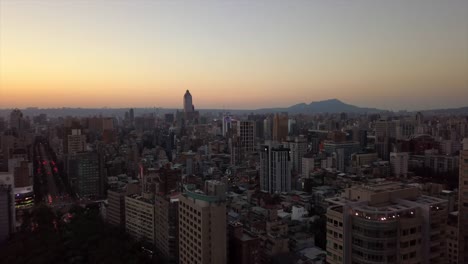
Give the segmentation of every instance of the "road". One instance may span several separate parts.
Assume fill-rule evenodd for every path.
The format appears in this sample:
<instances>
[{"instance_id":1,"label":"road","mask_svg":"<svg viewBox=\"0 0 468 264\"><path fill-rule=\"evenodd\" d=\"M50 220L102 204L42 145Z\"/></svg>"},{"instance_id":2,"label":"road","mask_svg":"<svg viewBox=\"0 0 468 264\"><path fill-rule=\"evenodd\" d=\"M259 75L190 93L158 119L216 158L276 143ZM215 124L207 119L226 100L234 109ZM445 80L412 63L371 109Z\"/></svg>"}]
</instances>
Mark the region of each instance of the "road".
<instances>
[{"instance_id":1,"label":"road","mask_svg":"<svg viewBox=\"0 0 468 264\"><path fill-rule=\"evenodd\" d=\"M40 178L35 182L40 186L35 186L35 188L40 188L42 196L42 201L37 201L40 202L44 201L52 207L65 205L73 203L74 200L68 191L64 182L63 174L60 173L56 163L52 158L52 154L46 142L40 141L35 144L36 160L36 177Z\"/></svg>"}]
</instances>

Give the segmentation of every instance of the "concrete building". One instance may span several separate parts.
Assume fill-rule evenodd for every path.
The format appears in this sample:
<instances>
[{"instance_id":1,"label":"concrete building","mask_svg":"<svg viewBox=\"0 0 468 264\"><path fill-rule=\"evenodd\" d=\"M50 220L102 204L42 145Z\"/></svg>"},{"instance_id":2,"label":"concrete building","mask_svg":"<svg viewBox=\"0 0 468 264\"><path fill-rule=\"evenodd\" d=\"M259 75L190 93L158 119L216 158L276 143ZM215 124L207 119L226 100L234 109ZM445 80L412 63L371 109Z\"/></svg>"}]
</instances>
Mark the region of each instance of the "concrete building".
<instances>
[{"instance_id":1,"label":"concrete building","mask_svg":"<svg viewBox=\"0 0 468 264\"><path fill-rule=\"evenodd\" d=\"M263 123L264 139L267 140L272 140L273 138L273 120L271 116L267 116L263 121Z\"/></svg>"},{"instance_id":2,"label":"concrete building","mask_svg":"<svg viewBox=\"0 0 468 264\"><path fill-rule=\"evenodd\" d=\"M106 212L106 218L107 222L113 225L118 226L125 226L126 221L125 220L125 197L129 195L136 194L141 192L139 184L127 184L124 189L112 189L107 191L107 195L108 205Z\"/></svg>"},{"instance_id":3,"label":"concrete building","mask_svg":"<svg viewBox=\"0 0 468 264\"><path fill-rule=\"evenodd\" d=\"M302 160L303 156L307 153L307 146L308 148L307 140L304 136L300 136L282 143L286 146L285 147L290 149L291 153L291 167L292 171L300 175L302 174Z\"/></svg>"},{"instance_id":4,"label":"concrete building","mask_svg":"<svg viewBox=\"0 0 468 264\"><path fill-rule=\"evenodd\" d=\"M287 139L288 133L288 117L287 113L279 114L278 113L274 115L273 122L273 131L272 135L273 141L281 142Z\"/></svg>"},{"instance_id":5,"label":"concrete building","mask_svg":"<svg viewBox=\"0 0 468 264\"><path fill-rule=\"evenodd\" d=\"M417 187L409 186L392 182L383 182L375 184L346 189L342 197L326 199L331 205L327 210L327 263L406 263L410 264L423 263L445 263L445 234L447 218L447 201L439 198L422 195Z\"/></svg>"},{"instance_id":6,"label":"concrete building","mask_svg":"<svg viewBox=\"0 0 468 264\"><path fill-rule=\"evenodd\" d=\"M101 178L100 161L97 154L92 152L80 152L73 155L68 156L67 164L68 178L72 187L79 196L84 197L95 196L95 197L103 195L101 193L103 183Z\"/></svg>"},{"instance_id":7,"label":"concrete building","mask_svg":"<svg viewBox=\"0 0 468 264\"><path fill-rule=\"evenodd\" d=\"M385 160L389 160L390 146L395 141L396 137L396 122L389 120L382 119L375 122L375 149L378 154L379 158Z\"/></svg>"},{"instance_id":8,"label":"concrete building","mask_svg":"<svg viewBox=\"0 0 468 264\"><path fill-rule=\"evenodd\" d=\"M286 148L282 145L276 145L270 144L261 146L260 157L260 187L262 191L265 191L270 193L287 192L291 191L291 166L290 149Z\"/></svg>"},{"instance_id":9,"label":"concrete building","mask_svg":"<svg viewBox=\"0 0 468 264\"><path fill-rule=\"evenodd\" d=\"M459 172L459 201L458 224L458 249L459 255L458 257L459 263L468 263L468 138L463 139L463 149L460 153Z\"/></svg>"},{"instance_id":10,"label":"concrete building","mask_svg":"<svg viewBox=\"0 0 468 264\"><path fill-rule=\"evenodd\" d=\"M241 121L237 122L237 135L240 141L240 147L242 148L242 152L245 154L254 152L255 148L255 121L249 120L245 120L247 121Z\"/></svg>"},{"instance_id":11,"label":"concrete building","mask_svg":"<svg viewBox=\"0 0 468 264\"><path fill-rule=\"evenodd\" d=\"M445 242L446 250L447 264L458 264L458 254L459 256L458 247L458 212L451 212L448 217L447 225L446 230L446 244Z\"/></svg>"},{"instance_id":12,"label":"concrete building","mask_svg":"<svg viewBox=\"0 0 468 264\"><path fill-rule=\"evenodd\" d=\"M187 113L192 112L194 111L194 107L192 101L192 97L188 89L184 95L183 104L184 108L184 112Z\"/></svg>"},{"instance_id":13,"label":"concrete building","mask_svg":"<svg viewBox=\"0 0 468 264\"><path fill-rule=\"evenodd\" d=\"M82 135L81 133L81 129L72 129L71 131L71 135L67 135L67 146L68 154L76 154L76 153L85 151L86 145L86 135Z\"/></svg>"},{"instance_id":14,"label":"concrete building","mask_svg":"<svg viewBox=\"0 0 468 264\"><path fill-rule=\"evenodd\" d=\"M125 197L125 228L128 233L135 239L144 241L153 244L155 236L155 208L154 201L150 199L147 199L137 194L133 194Z\"/></svg>"},{"instance_id":15,"label":"concrete building","mask_svg":"<svg viewBox=\"0 0 468 264\"><path fill-rule=\"evenodd\" d=\"M369 165L378 160L378 156L377 153L356 153L351 156L352 164L353 166L358 167L366 165Z\"/></svg>"},{"instance_id":16,"label":"concrete building","mask_svg":"<svg viewBox=\"0 0 468 264\"><path fill-rule=\"evenodd\" d=\"M329 154L337 153L340 159L342 158L344 164L343 168L337 168L342 171L343 171L345 167L350 165L351 163L351 158L352 154L357 153L360 151L360 146L359 142L351 141L339 142L329 141L325 141L324 144L324 151ZM340 151L338 150L342 150L342 152ZM340 153L343 155L339 155Z\"/></svg>"},{"instance_id":17,"label":"concrete building","mask_svg":"<svg viewBox=\"0 0 468 264\"><path fill-rule=\"evenodd\" d=\"M184 264L188 263L201 264L215 264L227 262L227 225L225 195L226 190L224 184L218 181L211 180L205 182L205 192L198 190L192 185L186 185L183 193L179 198L179 263Z\"/></svg>"},{"instance_id":18,"label":"concrete building","mask_svg":"<svg viewBox=\"0 0 468 264\"><path fill-rule=\"evenodd\" d=\"M260 264L260 239L258 236L244 230L243 225L239 222L234 222L229 224L229 263L244 264Z\"/></svg>"},{"instance_id":19,"label":"concrete building","mask_svg":"<svg viewBox=\"0 0 468 264\"><path fill-rule=\"evenodd\" d=\"M402 177L406 178L408 174L408 166L409 154L406 152L391 152L390 155L390 162L393 176L398 177L398 178Z\"/></svg>"},{"instance_id":20,"label":"concrete building","mask_svg":"<svg viewBox=\"0 0 468 264\"><path fill-rule=\"evenodd\" d=\"M170 263L179 263L179 215L178 211L179 201L178 195L156 195L155 198L155 242L154 244L159 253Z\"/></svg>"}]
</instances>

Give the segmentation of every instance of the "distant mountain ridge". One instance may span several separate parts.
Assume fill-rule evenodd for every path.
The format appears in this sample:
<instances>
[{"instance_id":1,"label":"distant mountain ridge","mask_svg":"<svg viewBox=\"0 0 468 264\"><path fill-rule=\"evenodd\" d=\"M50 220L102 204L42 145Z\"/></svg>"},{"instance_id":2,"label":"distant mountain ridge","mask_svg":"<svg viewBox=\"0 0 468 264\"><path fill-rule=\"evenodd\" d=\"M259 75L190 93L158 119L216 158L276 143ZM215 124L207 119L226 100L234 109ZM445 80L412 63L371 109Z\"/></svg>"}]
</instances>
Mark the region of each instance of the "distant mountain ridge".
<instances>
[{"instance_id":1,"label":"distant mountain ridge","mask_svg":"<svg viewBox=\"0 0 468 264\"><path fill-rule=\"evenodd\" d=\"M373 108L360 107L342 102L338 99L329 99L327 100L319 101L308 103L300 103L288 107L278 108L246 109L196 109L203 114L210 113L214 114L230 112L232 114L247 114L254 113L263 114L270 113L287 112L291 114L304 114L327 113L339 113L343 112L348 113L372 113L391 112L393 111ZM87 108L73 107L51 108L44 108L31 107L21 109L23 113L28 116L33 116L42 113L46 113L49 117L68 116L123 116L129 108ZM456 108L434 109L411 111L402 111L407 113L416 112L421 112L425 114L468 114L468 107L460 107ZM174 113L182 109L171 108L141 107L142 108L134 107L136 115L151 114L157 114ZM8 118L12 108L0 108L0 117Z\"/></svg>"},{"instance_id":2,"label":"distant mountain ridge","mask_svg":"<svg viewBox=\"0 0 468 264\"><path fill-rule=\"evenodd\" d=\"M303 113L338 113L342 112L353 113L374 113L388 111L374 108L370 108L360 107L345 103L337 99L329 99L327 100L312 102L308 104L304 103L297 104L286 108L270 108L258 109L257 112L286 112L294 114Z\"/></svg>"}]
</instances>

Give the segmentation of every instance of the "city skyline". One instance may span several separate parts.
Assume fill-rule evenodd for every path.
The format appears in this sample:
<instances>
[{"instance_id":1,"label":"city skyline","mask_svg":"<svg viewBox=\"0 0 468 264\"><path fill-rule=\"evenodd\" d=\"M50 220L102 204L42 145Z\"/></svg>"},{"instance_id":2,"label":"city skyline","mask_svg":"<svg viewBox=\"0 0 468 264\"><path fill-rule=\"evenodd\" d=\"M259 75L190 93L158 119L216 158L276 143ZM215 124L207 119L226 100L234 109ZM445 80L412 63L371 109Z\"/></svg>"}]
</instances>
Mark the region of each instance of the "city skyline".
<instances>
[{"instance_id":1,"label":"city skyline","mask_svg":"<svg viewBox=\"0 0 468 264\"><path fill-rule=\"evenodd\" d=\"M193 91L197 109L254 109L272 107L285 107L297 104L336 98L353 105L393 110L412 110L463 107L468 96L468 21L466 1L395 1L383 3L368 1L342 2L296 2L287 4L279 2L232 3L208 2L201 4L193 2L177 3L137 1L138 5L127 2L88 3L79 1L62 3L56 2L0 1L0 104L2 108L23 107L147 107L180 108L181 96L186 89Z\"/></svg>"}]
</instances>

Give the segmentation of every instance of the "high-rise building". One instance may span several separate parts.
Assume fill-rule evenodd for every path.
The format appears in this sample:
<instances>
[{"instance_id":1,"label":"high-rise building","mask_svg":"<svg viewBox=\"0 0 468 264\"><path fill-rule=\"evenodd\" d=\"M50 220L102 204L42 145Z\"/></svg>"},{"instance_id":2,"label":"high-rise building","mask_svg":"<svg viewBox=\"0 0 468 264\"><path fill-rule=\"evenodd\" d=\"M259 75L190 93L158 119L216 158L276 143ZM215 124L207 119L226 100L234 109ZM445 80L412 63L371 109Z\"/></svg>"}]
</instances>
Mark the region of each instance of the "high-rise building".
<instances>
[{"instance_id":1,"label":"high-rise building","mask_svg":"<svg viewBox=\"0 0 468 264\"><path fill-rule=\"evenodd\" d=\"M188 89L184 95L183 101L184 111L185 113L189 113L194 111L194 107L192 101L192 96L189 91Z\"/></svg>"},{"instance_id":2,"label":"high-rise building","mask_svg":"<svg viewBox=\"0 0 468 264\"><path fill-rule=\"evenodd\" d=\"M307 140L304 136L300 136L283 142L283 143L285 147L290 149L291 153L291 167L292 171L298 174L302 174L302 160L303 156L307 153L307 149L308 145Z\"/></svg>"},{"instance_id":3,"label":"high-rise building","mask_svg":"<svg viewBox=\"0 0 468 264\"><path fill-rule=\"evenodd\" d=\"M331 204L327 210L327 264L344 263L445 263L445 234L447 218L447 200L420 194L420 190L416 187L393 182L382 182L374 184L348 188L341 197L326 199Z\"/></svg>"},{"instance_id":4,"label":"high-rise building","mask_svg":"<svg viewBox=\"0 0 468 264\"><path fill-rule=\"evenodd\" d=\"M281 142L287 139L288 133L288 117L287 113L278 114L278 113L274 115L273 122L273 141Z\"/></svg>"},{"instance_id":5,"label":"high-rise building","mask_svg":"<svg viewBox=\"0 0 468 264\"><path fill-rule=\"evenodd\" d=\"M271 116L267 116L263 121L263 125L264 137L265 140L272 140L273 138L273 119Z\"/></svg>"},{"instance_id":6,"label":"high-rise building","mask_svg":"<svg viewBox=\"0 0 468 264\"><path fill-rule=\"evenodd\" d=\"M240 145L244 154L250 153L254 152L255 148L255 121L248 120L246 121L241 121L237 122L237 135L240 141Z\"/></svg>"},{"instance_id":7,"label":"high-rise building","mask_svg":"<svg viewBox=\"0 0 468 264\"><path fill-rule=\"evenodd\" d=\"M260 150L260 186L261 190L271 193L287 192L291 192L291 164L290 149L286 148L282 145L267 144L262 146Z\"/></svg>"},{"instance_id":8,"label":"high-rise building","mask_svg":"<svg viewBox=\"0 0 468 264\"><path fill-rule=\"evenodd\" d=\"M87 197L92 196L97 197L102 195L101 190L102 190L101 171L101 167L100 160L97 154L93 152L79 152L75 154L68 156L68 160L67 165L68 177L70 184L77 194L82 197Z\"/></svg>"},{"instance_id":9,"label":"high-rise building","mask_svg":"<svg viewBox=\"0 0 468 264\"><path fill-rule=\"evenodd\" d=\"M381 159L388 161L389 159L390 148L391 144L395 141L396 135L396 122L389 120L382 119L375 122L375 147L376 151Z\"/></svg>"},{"instance_id":10,"label":"high-rise building","mask_svg":"<svg viewBox=\"0 0 468 264\"><path fill-rule=\"evenodd\" d=\"M107 222L113 225L118 226L125 226L126 221L125 220L125 197L132 194L136 194L141 192L139 185L135 184L127 184L124 189L111 189L107 191L107 195L108 205L106 212L106 218Z\"/></svg>"},{"instance_id":11,"label":"high-rise building","mask_svg":"<svg viewBox=\"0 0 468 264\"><path fill-rule=\"evenodd\" d=\"M10 114L10 128L16 130L16 131L20 131L24 129L25 124L24 123L25 121L23 117L23 113L18 109L14 109Z\"/></svg>"},{"instance_id":12,"label":"high-rise building","mask_svg":"<svg viewBox=\"0 0 468 264\"><path fill-rule=\"evenodd\" d=\"M135 239L144 241L152 244L154 243L155 229L155 205L153 200L144 197L137 194L133 194L125 197L125 227L127 232Z\"/></svg>"},{"instance_id":13,"label":"high-rise building","mask_svg":"<svg viewBox=\"0 0 468 264\"><path fill-rule=\"evenodd\" d=\"M398 177L402 177L406 178L408 173L408 166L409 154L406 152L391 152L390 155L390 162L393 176Z\"/></svg>"},{"instance_id":14,"label":"high-rise building","mask_svg":"<svg viewBox=\"0 0 468 264\"><path fill-rule=\"evenodd\" d=\"M231 116L227 115L224 115L226 116L223 116L222 127L222 135L225 137L227 135L231 128L231 120L232 120Z\"/></svg>"},{"instance_id":15,"label":"high-rise building","mask_svg":"<svg viewBox=\"0 0 468 264\"><path fill-rule=\"evenodd\" d=\"M178 213L179 200L178 196L172 195L156 195L155 198L155 246L160 254L170 263L179 263L179 211Z\"/></svg>"},{"instance_id":16,"label":"high-rise building","mask_svg":"<svg viewBox=\"0 0 468 264\"><path fill-rule=\"evenodd\" d=\"M86 143L86 135L82 135L81 133L81 129L72 129L71 131L71 135L68 135L67 146L68 154L75 154L79 152L85 151Z\"/></svg>"},{"instance_id":17,"label":"high-rise building","mask_svg":"<svg viewBox=\"0 0 468 264\"><path fill-rule=\"evenodd\" d=\"M458 228L458 249L459 255L458 257L459 263L468 263L468 138L463 139L463 149L460 153L459 172L459 197Z\"/></svg>"},{"instance_id":18,"label":"high-rise building","mask_svg":"<svg viewBox=\"0 0 468 264\"><path fill-rule=\"evenodd\" d=\"M183 194L179 196L179 264L191 263L196 264L215 264L227 262L227 223L225 197L226 189L223 183L218 181L211 180L205 182L205 192L198 190L192 185L185 186Z\"/></svg>"},{"instance_id":19,"label":"high-rise building","mask_svg":"<svg viewBox=\"0 0 468 264\"><path fill-rule=\"evenodd\" d=\"M360 144L359 142L351 141L337 142L331 141L325 141L324 144L324 151L329 154L331 155L335 153L341 162L340 161L341 166L337 166L339 170L344 171L345 167L350 165L351 161L351 155L360 151Z\"/></svg>"}]
</instances>

